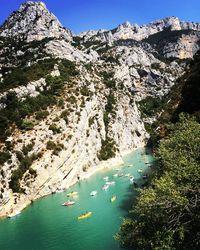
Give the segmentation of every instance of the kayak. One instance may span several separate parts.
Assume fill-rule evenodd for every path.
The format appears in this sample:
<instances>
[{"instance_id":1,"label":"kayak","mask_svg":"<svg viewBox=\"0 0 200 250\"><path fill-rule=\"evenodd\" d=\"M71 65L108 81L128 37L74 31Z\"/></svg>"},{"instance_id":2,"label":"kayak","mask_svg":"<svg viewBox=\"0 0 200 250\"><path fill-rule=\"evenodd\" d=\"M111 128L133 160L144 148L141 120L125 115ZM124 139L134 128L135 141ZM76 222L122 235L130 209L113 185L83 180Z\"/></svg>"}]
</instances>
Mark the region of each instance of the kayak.
<instances>
[{"instance_id":1,"label":"kayak","mask_svg":"<svg viewBox=\"0 0 200 250\"><path fill-rule=\"evenodd\" d=\"M67 194L68 197L75 196L79 193L77 192L73 192L73 191Z\"/></svg>"},{"instance_id":2,"label":"kayak","mask_svg":"<svg viewBox=\"0 0 200 250\"><path fill-rule=\"evenodd\" d=\"M114 202L116 199L116 195L113 195L111 198L111 202Z\"/></svg>"},{"instance_id":3,"label":"kayak","mask_svg":"<svg viewBox=\"0 0 200 250\"><path fill-rule=\"evenodd\" d=\"M80 219L78 220L84 219L92 215L92 212L88 212L84 214L83 214L77 218Z\"/></svg>"},{"instance_id":4,"label":"kayak","mask_svg":"<svg viewBox=\"0 0 200 250\"><path fill-rule=\"evenodd\" d=\"M71 200L67 201L62 204L63 206L67 206L74 205L76 203L73 201L69 201Z\"/></svg>"}]
</instances>

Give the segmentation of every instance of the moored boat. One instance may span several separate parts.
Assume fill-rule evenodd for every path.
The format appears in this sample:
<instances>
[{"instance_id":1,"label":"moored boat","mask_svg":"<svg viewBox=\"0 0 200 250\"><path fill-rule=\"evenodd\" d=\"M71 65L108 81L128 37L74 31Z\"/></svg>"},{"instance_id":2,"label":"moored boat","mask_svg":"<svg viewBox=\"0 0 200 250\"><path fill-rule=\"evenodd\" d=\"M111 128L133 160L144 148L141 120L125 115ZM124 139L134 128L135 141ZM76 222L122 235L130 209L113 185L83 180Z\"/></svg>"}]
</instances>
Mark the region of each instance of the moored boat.
<instances>
[{"instance_id":1,"label":"moored boat","mask_svg":"<svg viewBox=\"0 0 200 250\"><path fill-rule=\"evenodd\" d=\"M103 178L105 181L108 181L109 177L107 176Z\"/></svg>"},{"instance_id":2,"label":"moored boat","mask_svg":"<svg viewBox=\"0 0 200 250\"><path fill-rule=\"evenodd\" d=\"M92 212L88 212L86 213L85 213L78 217L79 220L84 219L92 215Z\"/></svg>"},{"instance_id":3,"label":"moored boat","mask_svg":"<svg viewBox=\"0 0 200 250\"><path fill-rule=\"evenodd\" d=\"M109 181L104 184L109 186L110 185L114 185L115 183L115 181Z\"/></svg>"},{"instance_id":4,"label":"moored boat","mask_svg":"<svg viewBox=\"0 0 200 250\"><path fill-rule=\"evenodd\" d=\"M95 190L91 192L90 195L91 196L95 196L97 193L97 191Z\"/></svg>"},{"instance_id":5,"label":"moored boat","mask_svg":"<svg viewBox=\"0 0 200 250\"><path fill-rule=\"evenodd\" d=\"M64 206L68 206L76 204L75 203L75 201L72 201L70 200L65 202L61 205Z\"/></svg>"},{"instance_id":6,"label":"moored boat","mask_svg":"<svg viewBox=\"0 0 200 250\"><path fill-rule=\"evenodd\" d=\"M143 171L144 170L140 169L139 168L138 173L142 173Z\"/></svg>"},{"instance_id":7,"label":"moored boat","mask_svg":"<svg viewBox=\"0 0 200 250\"><path fill-rule=\"evenodd\" d=\"M109 187L110 186L105 184L102 188L103 190L107 190Z\"/></svg>"}]
</instances>

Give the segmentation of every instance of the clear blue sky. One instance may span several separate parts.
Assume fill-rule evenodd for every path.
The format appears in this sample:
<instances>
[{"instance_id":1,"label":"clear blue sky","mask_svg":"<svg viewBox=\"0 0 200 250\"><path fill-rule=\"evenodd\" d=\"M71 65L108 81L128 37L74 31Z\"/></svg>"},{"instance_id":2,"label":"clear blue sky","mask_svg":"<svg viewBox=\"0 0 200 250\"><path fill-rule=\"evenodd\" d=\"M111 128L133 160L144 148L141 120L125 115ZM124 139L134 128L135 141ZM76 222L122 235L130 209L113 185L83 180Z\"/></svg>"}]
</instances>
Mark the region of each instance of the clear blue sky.
<instances>
[{"instance_id":1,"label":"clear blue sky","mask_svg":"<svg viewBox=\"0 0 200 250\"><path fill-rule=\"evenodd\" d=\"M99 29L101 28L110 29L127 20L133 23L143 24L158 19L169 16L176 16L183 20L188 21L200 22L200 0L43 0L47 6L49 10L55 14L64 26L69 28L73 31L77 33L91 29ZM0 23L1 25L11 12L18 9L21 3L26 2L23 0L0 0Z\"/></svg>"}]
</instances>

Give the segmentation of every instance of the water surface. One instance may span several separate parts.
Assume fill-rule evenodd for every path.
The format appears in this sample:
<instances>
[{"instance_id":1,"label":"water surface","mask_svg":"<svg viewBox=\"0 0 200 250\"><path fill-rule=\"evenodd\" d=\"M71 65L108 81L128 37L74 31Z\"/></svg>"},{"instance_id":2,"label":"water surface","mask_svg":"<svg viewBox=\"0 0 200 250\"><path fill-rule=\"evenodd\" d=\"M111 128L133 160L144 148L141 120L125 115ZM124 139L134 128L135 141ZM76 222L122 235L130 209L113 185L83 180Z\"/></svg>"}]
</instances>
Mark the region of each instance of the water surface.
<instances>
[{"instance_id":1,"label":"water surface","mask_svg":"<svg viewBox=\"0 0 200 250\"><path fill-rule=\"evenodd\" d=\"M47 196L35 202L27 208L19 215L11 219L7 219L0 221L0 250L87 250L115 250L120 249L118 242L114 240L113 236L118 232L123 217L128 216L128 212L137 194L134 190L134 186L130 182L128 177L115 177L112 175L119 172L129 173L135 177L135 181L141 186L144 182L142 175L151 170L145 162L152 162L153 158L150 154L146 155L143 149L139 149L132 153L125 156L124 159L125 165L117 172L116 168L112 169L99 171L91 177L76 184L65 192ZM74 206L68 207L60 206L69 198L65 195L71 191L77 191L79 195L74 199L76 202ZM101 190L105 181L102 177L109 176L110 180L114 180L116 184L112 186L107 190ZM89 210L93 213L91 217L80 221L76 217ZM93 189L99 191L95 197L88 196ZM116 201L111 204L110 199L114 193L117 197ZM139 168L143 170L143 173L138 172ZM129 166L131 163L133 166Z\"/></svg>"}]
</instances>

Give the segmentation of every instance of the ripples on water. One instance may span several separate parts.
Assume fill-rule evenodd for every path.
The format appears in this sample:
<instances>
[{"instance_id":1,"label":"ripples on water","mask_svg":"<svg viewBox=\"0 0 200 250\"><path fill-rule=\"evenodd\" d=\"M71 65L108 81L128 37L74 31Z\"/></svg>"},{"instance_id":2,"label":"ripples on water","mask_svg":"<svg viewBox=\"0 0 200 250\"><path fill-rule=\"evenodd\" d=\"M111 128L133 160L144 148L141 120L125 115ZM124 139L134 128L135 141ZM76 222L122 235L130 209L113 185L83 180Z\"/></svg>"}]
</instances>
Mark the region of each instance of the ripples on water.
<instances>
[{"instance_id":1,"label":"ripples on water","mask_svg":"<svg viewBox=\"0 0 200 250\"><path fill-rule=\"evenodd\" d=\"M128 212L136 196L136 192L134 192L134 186L130 182L128 177L114 177L113 174L117 173L116 169L102 170L95 174L91 178L81 181L69 189L65 192L47 196L35 202L20 214L14 218L0 221L0 250L87 250L113 250L120 249L118 242L114 240L113 236L117 232L122 221L122 217L128 216ZM140 149L124 157L125 165L121 167L119 172L123 172L125 174L129 173L135 177L135 181L141 186L144 181L141 175L151 170L145 162L152 162L153 158L150 154L146 155L143 150ZM68 208L60 205L69 198L65 195L71 191L77 191L79 195L74 199L76 204ZM110 186L108 190L101 190L106 181L102 178L109 175L109 180L114 180L117 184ZM77 217L87 211L93 211L92 217L82 220L78 220ZM89 195L92 190L98 190L97 196L92 197ZM110 199L114 193L117 197L116 201L111 203ZM137 172L140 168L144 171L141 173ZM129 168L128 165L134 165Z\"/></svg>"}]
</instances>

